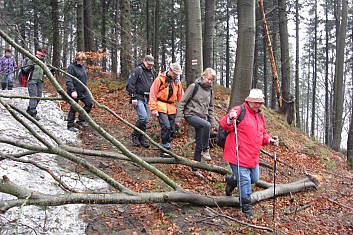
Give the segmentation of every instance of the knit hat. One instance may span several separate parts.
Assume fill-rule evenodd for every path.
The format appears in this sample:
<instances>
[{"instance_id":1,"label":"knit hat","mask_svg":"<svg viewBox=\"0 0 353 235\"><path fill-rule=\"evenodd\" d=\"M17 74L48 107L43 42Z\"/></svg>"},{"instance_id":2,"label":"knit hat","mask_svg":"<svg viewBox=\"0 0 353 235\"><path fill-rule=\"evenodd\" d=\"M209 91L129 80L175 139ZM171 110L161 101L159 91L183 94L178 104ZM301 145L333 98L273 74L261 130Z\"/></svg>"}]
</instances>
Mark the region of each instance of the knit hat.
<instances>
[{"instance_id":1,"label":"knit hat","mask_svg":"<svg viewBox=\"0 0 353 235\"><path fill-rule=\"evenodd\" d=\"M258 89L251 89L249 95L245 100L245 101L249 102L260 103L264 103L264 96L262 92L262 90Z\"/></svg>"},{"instance_id":2,"label":"knit hat","mask_svg":"<svg viewBox=\"0 0 353 235\"><path fill-rule=\"evenodd\" d=\"M182 73L182 70L179 64L175 62L176 63L172 63L170 66L170 68L174 74L179 75L183 74Z\"/></svg>"}]
</instances>

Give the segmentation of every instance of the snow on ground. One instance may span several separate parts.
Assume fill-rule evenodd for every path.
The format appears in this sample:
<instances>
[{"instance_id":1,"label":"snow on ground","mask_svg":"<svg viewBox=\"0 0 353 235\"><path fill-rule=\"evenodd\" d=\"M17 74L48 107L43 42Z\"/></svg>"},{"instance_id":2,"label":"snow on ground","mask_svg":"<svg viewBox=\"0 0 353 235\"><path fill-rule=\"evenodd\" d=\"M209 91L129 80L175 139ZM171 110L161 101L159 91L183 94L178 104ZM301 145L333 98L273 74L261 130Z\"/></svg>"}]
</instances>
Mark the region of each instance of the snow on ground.
<instances>
[{"instance_id":1,"label":"snow on ground","mask_svg":"<svg viewBox=\"0 0 353 235\"><path fill-rule=\"evenodd\" d=\"M66 206L48 207L26 206L23 210L20 219L19 234L76 234L74 235L85 234L86 224L81 217L81 212L84 205L64 205ZM9 160L4 160L0 162L0 177L5 175L12 181L17 184L42 193L51 194L64 193L61 189L57 187L55 182L49 174L29 164L20 163ZM23 159L31 159L49 168L55 173L68 185L78 190L82 190L93 189L98 190L107 188L107 184L101 180L84 177L64 169L58 164L56 156L40 153L29 156ZM66 127L65 115L58 107L56 102L50 101L40 101L38 108L38 116L42 119L38 122L63 142L75 142L79 144L76 133L68 131ZM0 136L13 139L42 146L20 123L16 121L4 107L0 104ZM0 235L15 234L17 220L19 215L19 208L12 208L4 214L0 215ZM16 147L6 144L0 143L0 151L5 154L10 154L19 153L24 151ZM25 111L28 104L28 100L14 99L4 99ZM27 88L16 88L11 91L0 91L0 94L13 95L27 95ZM8 194L0 193L0 201L16 198ZM42 133L38 128L31 124L37 131L37 133ZM50 140L47 136L45 139Z\"/></svg>"}]
</instances>

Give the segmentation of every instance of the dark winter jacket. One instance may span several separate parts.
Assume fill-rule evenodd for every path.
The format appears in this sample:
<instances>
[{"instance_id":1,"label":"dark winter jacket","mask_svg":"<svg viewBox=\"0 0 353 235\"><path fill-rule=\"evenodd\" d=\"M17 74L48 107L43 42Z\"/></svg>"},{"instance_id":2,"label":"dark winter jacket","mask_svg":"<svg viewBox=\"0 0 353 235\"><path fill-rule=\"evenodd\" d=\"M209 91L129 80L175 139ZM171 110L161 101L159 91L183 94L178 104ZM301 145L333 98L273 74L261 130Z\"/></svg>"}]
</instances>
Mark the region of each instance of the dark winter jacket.
<instances>
[{"instance_id":1,"label":"dark winter jacket","mask_svg":"<svg viewBox=\"0 0 353 235\"><path fill-rule=\"evenodd\" d=\"M155 78L155 77L152 70L151 69L147 69L145 65L142 63L133 69L133 71L130 76L130 86L128 91L131 98L132 99L144 100L144 95L149 94L151 86Z\"/></svg>"},{"instance_id":2,"label":"dark winter jacket","mask_svg":"<svg viewBox=\"0 0 353 235\"><path fill-rule=\"evenodd\" d=\"M76 63L75 61L74 63L70 64L68 68L67 67L67 72L71 75L75 77L79 80L85 85L87 85L88 77L84 66ZM80 83L69 76L67 76L67 82L66 80L67 90L68 93L71 97L71 93L75 91L77 92L77 99L81 99L85 97L87 92L84 86L80 84Z\"/></svg>"}]
</instances>

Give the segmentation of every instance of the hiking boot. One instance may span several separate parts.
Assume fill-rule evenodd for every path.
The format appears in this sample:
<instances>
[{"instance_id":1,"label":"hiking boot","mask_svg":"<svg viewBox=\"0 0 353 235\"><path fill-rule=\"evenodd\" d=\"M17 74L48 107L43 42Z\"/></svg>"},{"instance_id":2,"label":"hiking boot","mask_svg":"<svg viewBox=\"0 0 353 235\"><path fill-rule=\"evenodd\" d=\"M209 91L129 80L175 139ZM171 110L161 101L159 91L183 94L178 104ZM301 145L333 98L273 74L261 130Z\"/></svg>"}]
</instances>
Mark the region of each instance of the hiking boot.
<instances>
[{"instance_id":1,"label":"hiking boot","mask_svg":"<svg viewBox=\"0 0 353 235\"><path fill-rule=\"evenodd\" d=\"M211 161L212 159L209 153L209 149L206 150L201 152L201 155L203 159L207 161Z\"/></svg>"},{"instance_id":2,"label":"hiking boot","mask_svg":"<svg viewBox=\"0 0 353 235\"><path fill-rule=\"evenodd\" d=\"M234 190L237 186L237 182L233 175L227 175L225 179L226 181L226 189L225 187L226 196L232 196L233 189Z\"/></svg>"},{"instance_id":3,"label":"hiking boot","mask_svg":"<svg viewBox=\"0 0 353 235\"><path fill-rule=\"evenodd\" d=\"M36 120L39 121L41 119L35 114L34 115L30 115Z\"/></svg>"},{"instance_id":4,"label":"hiking boot","mask_svg":"<svg viewBox=\"0 0 353 235\"><path fill-rule=\"evenodd\" d=\"M246 214L246 216L250 219L254 218L253 212L252 209L251 199L250 197L248 198L242 199L242 212Z\"/></svg>"},{"instance_id":5,"label":"hiking boot","mask_svg":"<svg viewBox=\"0 0 353 235\"><path fill-rule=\"evenodd\" d=\"M77 121L76 124L82 128L86 128L89 127L88 123L84 121Z\"/></svg>"},{"instance_id":6,"label":"hiking boot","mask_svg":"<svg viewBox=\"0 0 353 235\"><path fill-rule=\"evenodd\" d=\"M140 141L139 140L138 136L137 136L133 134L132 135L132 145L135 147L140 147L141 145Z\"/></svg>"},{"instance_id":7,"label":"hiking boot","mask_svg":"<svg viewBox=\"0 0 353 235\"><path fill-rule=\"evenodd\" d=\"M142 147L147 148L151 147L150 146L149 141L144 138L144 136L140 136L139 139L139 141Z\"/></svg>"},{"instance_id":8,"label":"hiking boot","mask_svg":"<svg viewBox=\"0 0 353 235\"><path fill-rule=\"evenodd\" d=\"M77 132L79 130L77 128L73 127L68 127L68 130L73 132Z\"/></svg>"}]
</instances>

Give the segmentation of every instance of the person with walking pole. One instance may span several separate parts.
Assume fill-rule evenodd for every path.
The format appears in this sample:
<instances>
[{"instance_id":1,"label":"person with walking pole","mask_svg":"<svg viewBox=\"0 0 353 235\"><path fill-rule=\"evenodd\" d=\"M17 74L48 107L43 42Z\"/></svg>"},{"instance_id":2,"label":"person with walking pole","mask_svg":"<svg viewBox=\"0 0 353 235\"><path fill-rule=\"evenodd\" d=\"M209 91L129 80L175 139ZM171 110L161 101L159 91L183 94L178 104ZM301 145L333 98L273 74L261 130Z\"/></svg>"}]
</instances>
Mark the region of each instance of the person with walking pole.
<instances>
[{"instance_id":1,"label":"person with walking pole","mask_svg":"<svg viewBox=\"0 0 353 235\"><path fill-rule=\"evenodd\" d=\"M264 96L261 89L252 89L250 92L243 105L245 109L245 115L242 121L238 123L236 121L242 111L241 106L235 106L224 116L220 119L220 126L229 133L227 136L225 144L223 159L229 163L234 176L226 178L226 194L230 196L235 187L238 186L239 196L239 200L242 211L249 218L253 218L253 214L251 198L252 190L252 184L257 182L259 179L259 156L261 146L268 144L278 146L278 138L274 137L272 138L266 131L266 124L264 116L261 111L261 107L264 102Z\"/></svg>"}]
</instances>

